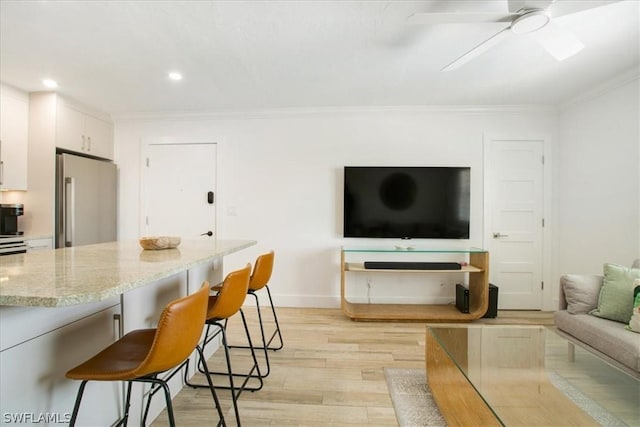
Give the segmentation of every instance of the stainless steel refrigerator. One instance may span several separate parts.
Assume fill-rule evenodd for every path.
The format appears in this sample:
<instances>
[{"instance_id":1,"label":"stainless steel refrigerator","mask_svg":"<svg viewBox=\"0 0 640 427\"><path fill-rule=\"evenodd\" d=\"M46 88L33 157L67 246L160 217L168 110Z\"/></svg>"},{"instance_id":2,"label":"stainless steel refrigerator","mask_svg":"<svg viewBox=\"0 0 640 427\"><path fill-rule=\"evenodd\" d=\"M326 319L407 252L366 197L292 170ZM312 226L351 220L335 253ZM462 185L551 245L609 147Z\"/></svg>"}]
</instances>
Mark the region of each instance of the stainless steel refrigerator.
<instances>
[{"instance_id":1,"label":"stainless steel refrigerator","mask_svg":"<svg viewBox=\"0 0 640 427\"><path fill-rule=\"evenodd\" d=\"M117 168L111 161L99 160L65 153L57 155L56 180L56 212L55 216L56 230L55 239L57 248L75 246L114 241L117 237Z\"/></svg>"}]
</instances>

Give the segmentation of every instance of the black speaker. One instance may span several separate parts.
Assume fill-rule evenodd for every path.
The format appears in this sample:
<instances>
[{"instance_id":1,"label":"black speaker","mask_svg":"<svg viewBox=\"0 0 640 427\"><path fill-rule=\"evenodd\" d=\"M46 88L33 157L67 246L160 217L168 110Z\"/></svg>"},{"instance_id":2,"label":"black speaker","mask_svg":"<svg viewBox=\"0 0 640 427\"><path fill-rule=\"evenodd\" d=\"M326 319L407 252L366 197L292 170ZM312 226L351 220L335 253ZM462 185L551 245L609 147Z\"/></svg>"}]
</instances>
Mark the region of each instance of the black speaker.
<instances>
[{"instance_id":1,"label":"black speaker","mask_svg":"<svg viewBox=\"0 0 640 427\"><path fill-rule=\"evenodd\" d=\"M465 286L461 284L456 284L456 306L459 311L463 313L469 313L469 289Z\"/></svg>"},{"instance_id":2,"label":"black speaker","mask_svg":"<svg viewBox=\"0 0 640 427\"><path fill-rule=\"evenodd\" d=\"M463 313L469 313L469 289L465 286L461 284L456 284L456 306L459 311ZM490 283L489 286L489 298L487 311L482 318L497 318L498 292L498 287Z\"/></svg>"},{"instance_id":3,"label":"black speaker","mask_svg":"<svg viewBox=\"0 0 640 427\"><path fill-rule=\"evenodd\" d=\"M498 287L490 283L489 286L489 294L488 309L483 318L496 318L498 310Z\"/></svg>"}]
</instances>

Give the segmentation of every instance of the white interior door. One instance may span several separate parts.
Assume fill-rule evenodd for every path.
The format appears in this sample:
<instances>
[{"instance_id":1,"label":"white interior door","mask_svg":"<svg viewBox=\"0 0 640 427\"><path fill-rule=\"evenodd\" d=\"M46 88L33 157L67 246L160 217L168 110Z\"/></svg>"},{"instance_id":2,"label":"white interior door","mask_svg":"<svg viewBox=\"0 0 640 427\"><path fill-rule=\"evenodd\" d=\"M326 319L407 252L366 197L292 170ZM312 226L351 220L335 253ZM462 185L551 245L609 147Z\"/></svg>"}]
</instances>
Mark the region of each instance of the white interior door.
<instances>
[{"instance_id":1,"label":"white interior door","mask_svg":"<svg viewBox=\"0 0 640 427\"><path fill-rule=\"evenodd\" d=\"M155 144L151 143L146 148L146 155L144 159L143 196L145 206L141 229L146 236L161 235L170 235L185 238L194 238L210 231L215 237L216 229L216 143Z\"/></svg>"},{"instance_id":2,"label":"white interior door","mask_svg":"<svg viewBox=\"0 0 640 427\"><path fill-rule=\"evenodd\" d=\"M498 286L498 308L503 309L542 309L543 280L544 172L544 140L488 139L485 144L485 246L490 252L490 282Z\"/></svg>"}]
</instances>

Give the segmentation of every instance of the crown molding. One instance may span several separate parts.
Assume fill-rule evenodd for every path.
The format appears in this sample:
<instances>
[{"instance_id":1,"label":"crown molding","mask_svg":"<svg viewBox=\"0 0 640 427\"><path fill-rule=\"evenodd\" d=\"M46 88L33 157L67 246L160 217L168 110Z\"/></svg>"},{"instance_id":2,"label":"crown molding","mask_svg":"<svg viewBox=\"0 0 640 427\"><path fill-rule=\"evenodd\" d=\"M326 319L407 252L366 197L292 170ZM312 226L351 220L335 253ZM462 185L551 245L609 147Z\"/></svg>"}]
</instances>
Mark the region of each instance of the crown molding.
<instances>
[{"instance_id":1,"label":"crown molding","mask_svg":"<svg viewBox=\"0 0 640 427\"><path fill-rule=\"evenodd\" d=\"M324 107L296 107L261 109L185 111L111 114L113 121L144 121L167 120L235 119L248 119L317 116L356 114L377 114L400 113L413 114L436 113L458 113L473 114L539 112L557 112L557 107L548 105L421 105L417 106L378 106L372 107L364 106Z\"/></svg>"},{"instance_id":2,"label":"crown molding","mask_svg":"<svg viewBox=\"0 0 640 427\"><path fill-rule=\"evenodd\" d=\"M592 100L600 97L614 90L636 81L640 79L640 66L636 66L628 70L605 82L593 87L593 88L566 102L562 103L558 106L560 111Z\"/></svg>"}]
</instances>

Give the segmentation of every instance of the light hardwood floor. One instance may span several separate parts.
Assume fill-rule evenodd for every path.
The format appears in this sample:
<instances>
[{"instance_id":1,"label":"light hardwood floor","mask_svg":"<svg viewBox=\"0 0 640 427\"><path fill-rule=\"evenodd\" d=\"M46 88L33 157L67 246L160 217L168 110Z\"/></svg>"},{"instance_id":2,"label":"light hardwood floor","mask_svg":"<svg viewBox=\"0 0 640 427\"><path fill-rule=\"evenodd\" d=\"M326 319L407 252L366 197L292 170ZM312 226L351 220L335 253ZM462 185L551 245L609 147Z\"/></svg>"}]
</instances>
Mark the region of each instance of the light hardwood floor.
<instances>
[{"instance_id":1,"label":"light hardwood floor","mask_svg":"<svg viewBox=\"0 0 640 427\"><path fill-rule=\"evenodd\" d=\"M263 389L256 392L244 391L239 400L242 425L249 426L398 426L384 377L384 368L424 368L425 323L389 322L354 322L345 317L339 309L276 308L284 337L284 349L270 352L271 373L264 381ZM174 400L176 423L181 426L195 426L210 425L217 420L209 390L195 389L185 387ZM552 314L547 312L501 311L496 319L480 319L482 323L552 324ZM230 321L228 329L231 343L242 344L244 335L238 314ZM232 349L232 360L234 371L242 371L249 359L248 350ZM221 399L228 425L235 425L229 392L221 390L217 392ZM244 310L252 329L254 337L258 337L255 309L248 308ZM223 368L224 353L219 349L208 362L214 367ZM268 331L273 329L272 318L266 307L263 311ZM157 426L168 425L164 411L152 425ZM223 385L225 378L218 378L215 383ZM259 361L264 363L264 356L259 356ZM197 379L204 382L204 376Z\"/></svg>"}]
</instances>

